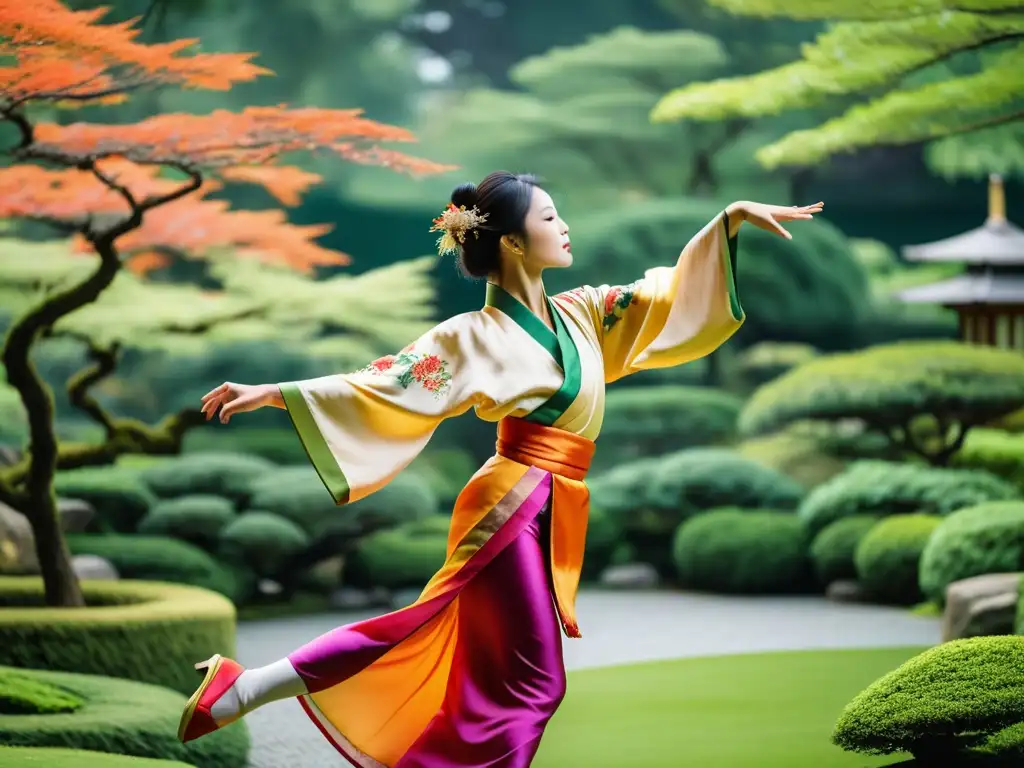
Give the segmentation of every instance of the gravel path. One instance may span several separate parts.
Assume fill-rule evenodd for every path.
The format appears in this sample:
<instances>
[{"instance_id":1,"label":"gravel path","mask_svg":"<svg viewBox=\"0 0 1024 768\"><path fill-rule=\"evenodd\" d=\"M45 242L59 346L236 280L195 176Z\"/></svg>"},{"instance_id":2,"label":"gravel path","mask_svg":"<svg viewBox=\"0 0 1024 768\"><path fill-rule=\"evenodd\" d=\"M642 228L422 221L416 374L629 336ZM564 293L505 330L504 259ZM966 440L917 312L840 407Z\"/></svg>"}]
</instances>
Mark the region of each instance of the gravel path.
<instances>
[{"instance_id":1,"label":"gravel path","mask_svg":"<svg viewBox=\"0 0 1024 768\"><path fill-rule=\"evenodd\" d=\"M832 603L820 598L751 598L668 592L623 593L591 590L579 593L577 611L584 639L563 641L567 668L573 670L665 659L778 650L887 647L937 644L940 640L939 619L914 616L903 610L867 605ZM347 765L306 717L295 700L268 705L245 718L253 735L252 768L321 768ZM249 667L263 665L287 655L291 650L336 626L375 614L360 612L240 624L238 635L238 660Z\"/></svg>"}]
</instances>

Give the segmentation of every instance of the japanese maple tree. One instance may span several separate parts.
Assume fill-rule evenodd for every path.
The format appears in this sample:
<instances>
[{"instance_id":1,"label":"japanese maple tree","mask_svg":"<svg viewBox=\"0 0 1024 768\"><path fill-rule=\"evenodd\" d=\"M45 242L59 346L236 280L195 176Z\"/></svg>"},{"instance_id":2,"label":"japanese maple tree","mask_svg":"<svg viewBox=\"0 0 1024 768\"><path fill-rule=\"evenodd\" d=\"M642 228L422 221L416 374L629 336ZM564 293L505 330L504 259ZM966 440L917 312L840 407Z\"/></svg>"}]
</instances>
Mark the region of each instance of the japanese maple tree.
<instances>
[{"instance_id":1,"label":"japanese maple tree","mask_svg":"<svg viewBox=\"0 0 1024 768\"><path fill-rule=\"evenodd\" d=\"M128 263L140 272L157 265L168 252L201 259L221 247L304 270L347 259L312 242L324 229L294 227L277 211L233 211L206 196L224 181L260 184L284 203L294 203L302 191L317 180L314 175L276 164L286 152L325 150L354 163L378 165L415 175L441 172L446 167L379 146L380 142L413 141L409 131L370 120L358 110L254 106L237 113L218 111L208 115L164 114L126 125L42 123L33 118L33 105L70 107L121 102L139 89L165 86L222 90L270 73L253 62L253 53L195 53L195 40L142 44L135 22L101 23L107 9L71 10L57 0L0 0L0 119L17 129L14 144L3 149L14 164L0 171L0 216L49 222L65 233L75 233L94 266L83 278L53 290L14 320L3 344L2 359L8 382L18 393L28 417L29 445L24 461L0 474L0 500L23 512L31 520L48 605L80 606L84 603L58 519L52 482L61 450L55 433L53 395L30 361L31 348L63 318L96 300ZM182 425L164 424L165 438ZM128 441L124 450L145 449Z\"/></svg>"}]
</instances>

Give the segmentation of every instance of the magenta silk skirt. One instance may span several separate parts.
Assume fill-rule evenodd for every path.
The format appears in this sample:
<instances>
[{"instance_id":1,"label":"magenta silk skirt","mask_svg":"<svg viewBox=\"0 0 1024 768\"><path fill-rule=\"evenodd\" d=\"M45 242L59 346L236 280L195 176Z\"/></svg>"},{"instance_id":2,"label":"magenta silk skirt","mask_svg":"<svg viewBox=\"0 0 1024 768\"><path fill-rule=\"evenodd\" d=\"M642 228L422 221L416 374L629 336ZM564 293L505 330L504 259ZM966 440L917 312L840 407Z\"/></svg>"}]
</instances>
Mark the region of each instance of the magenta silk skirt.
<instances>
[{"instance_id":1,"label":"magenta silk skirt","mask_svg":"<svg viewBox=\"0 0 1024 768\"><path fill-rule=\"evenodd\" d=\"M565 695L566 683L560 627L553 599L549 565L550 493L546 502L520 534L462 588L458 595L460 619L454 656L442 706L413 745L392 768L521 768L529 765L537 751L544 729ZM310 693L330 688L387 650L366 634L344 626L327 633L288 656Z\"/></svg>"}]
</instances>

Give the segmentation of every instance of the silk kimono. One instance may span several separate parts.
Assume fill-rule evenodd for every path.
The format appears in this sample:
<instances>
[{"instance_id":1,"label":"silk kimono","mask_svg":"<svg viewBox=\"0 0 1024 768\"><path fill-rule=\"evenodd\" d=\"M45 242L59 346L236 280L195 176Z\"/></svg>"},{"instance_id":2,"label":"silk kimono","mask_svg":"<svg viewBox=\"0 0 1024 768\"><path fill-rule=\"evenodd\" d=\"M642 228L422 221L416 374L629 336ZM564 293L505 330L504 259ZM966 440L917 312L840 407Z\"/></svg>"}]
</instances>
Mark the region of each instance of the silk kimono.
<instances>
[{"instance_id":1,"label":"silk kimono","mask_svg":"<svg viewBox=\"0 0 1024 768\"><path fill-rule=\"evenodd\" d=\"M736 242L723 211L689 241L673 266L653 267L631 285L585 286L546 298L555 330L493 282L487 284L483 308L447 319L396 354L382 357L356 372L280 384L287 410L314 467L338 505L361 499L387 484L422 451L441 422L473 409L478 417L498 424L498 450L470 480L454 506L445 562L412 606L329 633L290 657L311 692L299 700L320 730L354 766L418 765L408 754L441 708L453 670L458 625L473 618L460 615L459 593L526 529L544 505L549 511L549 585L560 627L567 637L581 637L574 609L584 552L589 498L584 479L602 423L606 384L641 370L684 364L709 354L733 335L745 318L735 290ZM489 756L486 765L507 764Z\"/></svg>"}]
</instances>

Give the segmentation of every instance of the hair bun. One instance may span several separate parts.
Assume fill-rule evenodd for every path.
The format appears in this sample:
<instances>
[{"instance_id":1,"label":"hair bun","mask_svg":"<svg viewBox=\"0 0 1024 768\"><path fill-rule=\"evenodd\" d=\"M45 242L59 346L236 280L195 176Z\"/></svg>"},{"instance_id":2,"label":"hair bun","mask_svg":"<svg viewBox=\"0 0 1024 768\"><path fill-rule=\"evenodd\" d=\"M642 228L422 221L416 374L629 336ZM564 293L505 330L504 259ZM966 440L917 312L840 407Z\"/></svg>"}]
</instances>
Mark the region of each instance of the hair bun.
<instances>
[{"instance_id":1,"label":"hair bun","mask_svg":"<svg viewBox=\"0 0 1024 768\"><path fill-rule=\"evenodd\" d=\"M478 197L477 186L473 183L464 183L455 188L450 198L452 203L458 207L465 206L468 210L478 204Z\"/></svg>"}]
</instances>

